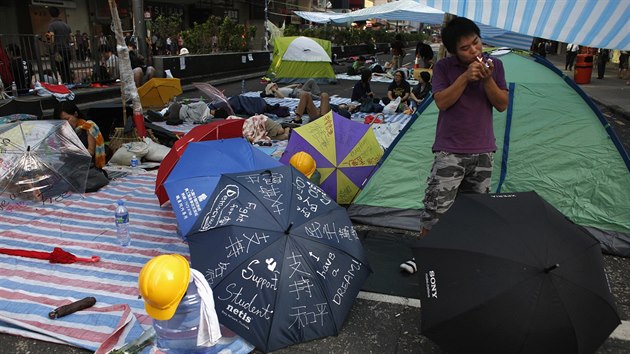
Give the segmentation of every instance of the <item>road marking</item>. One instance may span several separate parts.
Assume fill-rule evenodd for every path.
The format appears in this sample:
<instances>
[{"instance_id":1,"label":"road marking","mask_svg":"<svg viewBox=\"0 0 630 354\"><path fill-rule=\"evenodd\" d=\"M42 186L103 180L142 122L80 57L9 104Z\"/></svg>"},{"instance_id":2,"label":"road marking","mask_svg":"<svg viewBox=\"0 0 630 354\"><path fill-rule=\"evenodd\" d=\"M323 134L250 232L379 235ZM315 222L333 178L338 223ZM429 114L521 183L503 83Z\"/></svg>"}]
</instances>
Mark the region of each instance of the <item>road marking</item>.
<instances>
[{"instance_id":1,"label":"road marking","mask_svg":"<svg viewBox=\"0 0 630 354\"><path fill-rule=\"evenodd\" d=\"M421 308L421 301L418 299L395 296L369 292L360 291L357 298L365 300L376 301L413 307ZM626 341L630 341L630 321L621 321L621 324L611 333L610 338L622 340Z\"/></svg>"},{"instance_id":2,"label":"road marking","mask_svg":"<svg viewBox=\"0 0 630 354\"><path fill-rule=\"evenodd\" d=\"M381 294L377 293L367 292L360 291L357 297L358 298L366 300L376 301L407 306L420 308L421 307L419 299L409 298L390 295Z\"/></svg>"},{"instance_id":3,"label":"road marking","mask_svg":"<svg viewBox=\"0 0 630 354\"><path fill-rule=\"evenodd\" d=\"M626 341L630 341L630 321L620 321L622 322L613 332L610 336L610 338L618 339Z\"/></svg>"}]
</instances>

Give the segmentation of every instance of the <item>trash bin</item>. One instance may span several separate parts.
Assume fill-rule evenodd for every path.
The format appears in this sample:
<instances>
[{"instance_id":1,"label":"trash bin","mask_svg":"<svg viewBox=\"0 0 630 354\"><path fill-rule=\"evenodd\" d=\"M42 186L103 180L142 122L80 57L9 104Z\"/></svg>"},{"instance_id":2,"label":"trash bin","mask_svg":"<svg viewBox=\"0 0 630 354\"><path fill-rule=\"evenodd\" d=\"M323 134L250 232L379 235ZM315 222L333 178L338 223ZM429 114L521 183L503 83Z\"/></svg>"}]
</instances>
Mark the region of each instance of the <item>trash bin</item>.
<instances>
[{"instance_id":1,"label":"trash bin","mask_svg":"<svg viewBox=\"0 0 630 354\"><path fill-rule=\"evenodd\" d=\"M587 54L578 54L576 58L576 62L574 68L575 68L574 73L574 79L575 83L580 84L589 84L591 80L592 73L593 67L593 55Z\"/></svg>"}]
</instances>

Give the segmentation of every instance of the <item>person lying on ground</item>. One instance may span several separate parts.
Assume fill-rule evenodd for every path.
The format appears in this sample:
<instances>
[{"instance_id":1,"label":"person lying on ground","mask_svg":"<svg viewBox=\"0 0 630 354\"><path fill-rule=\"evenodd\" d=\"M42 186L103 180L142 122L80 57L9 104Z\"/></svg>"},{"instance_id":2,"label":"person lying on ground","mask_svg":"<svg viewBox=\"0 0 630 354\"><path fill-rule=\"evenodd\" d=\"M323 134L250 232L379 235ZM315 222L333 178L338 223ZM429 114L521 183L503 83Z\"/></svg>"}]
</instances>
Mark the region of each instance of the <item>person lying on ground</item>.
<instances>
[{"instance_id":1,"label":"person lying on ground","mask_svg":"<svg viewBox=\"0 0 630 354\"><path fill-rule=\"evenodd\" d=\"M294 112L296 116L291 122L299 124L303 123L302 115L303 116L305 112L309 117L309 121L313 121L330 111L330 102L328 93L322 92L320 96L320 106L318 107L314 104L313 98L311 94L307 92L303 92L300 97L297 108Z\"/></svg>"},{"instance_id":2,"label":"person lying on ground","mask_svg":"<svg viewBox=\"0 0 630 354\"><path fill-rule=\"evenodd\" d=\"M266 142L271 143L272 140L287 140L290 133L290 128L281 126L281 124L266 116L261 114L262 115L255 115L245 119L242 130L244 139L245 138L251 143ZM238 119L239 117L235 116L231 116L227 119Z\"/></svg>"},{"instance_id":3,"label":"person lying on ground","mask_svg":"<svg viewBox=\"0 0 630 354\"><path fill-rule=\"evenodd\" d=\"M330 103L329 95L325 92L321 93L320 100L320 107L318 108L315 104L311 95L306 92L301 96L296 109L293 113L297 116L290 123L301 124L303 121L302 116L306 113L309 117L309 122L316 120L327 113L331 110L340 115L351 120L351 115L359 110L360 105L345 104L335 105Z\"/></svg>"},{"instance_id":4,"label":"person lying on ground","mask_svg":"<svg viewBox=\"0 0 630 354\"><path fill-rule=\"evenodd\" d=\"M319 87L314 79L309 79L303 84L292 84L281 88L275 83L269 83L261 94L261 97L290 98L300 98L303 92L307 92L311 94L312 98L316 100L318 99L321 92Z\"/></svg>"},{"instance_id":5,"label":"person lying on ground","mask_svg":"<svg viewBox=\"0 0 630 354\"><path fill-rule=\"evenodd\" d=\"M105 142L98 126L93 121L84 119L78 107L71 101L60 101L55 107L53 113L54 119L66 120L74 130L77 135L92 157L95 167L102 168L105 166L107 160Z\"/></svg>"}]
</instances>

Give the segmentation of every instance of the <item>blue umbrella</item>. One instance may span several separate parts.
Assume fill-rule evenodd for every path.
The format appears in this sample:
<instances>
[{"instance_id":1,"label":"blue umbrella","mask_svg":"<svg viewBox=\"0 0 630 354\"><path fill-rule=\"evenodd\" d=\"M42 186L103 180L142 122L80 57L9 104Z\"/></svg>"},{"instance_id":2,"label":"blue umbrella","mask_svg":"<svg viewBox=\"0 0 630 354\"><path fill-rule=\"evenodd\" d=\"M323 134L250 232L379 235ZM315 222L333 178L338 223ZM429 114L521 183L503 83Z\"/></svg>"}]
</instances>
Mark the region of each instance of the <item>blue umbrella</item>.
<instances>
[{"instance_id":1,"label":"blue umbrella","mask_svg":"<svg viewBox=\"0 0 630 354\"><path fill-rule=\"evenodd\" d=\"M271 351L296 343L336 334L340 330L358 292L371 271L361 243L345 210L291 165L244 173L224 174L187 237L190 250L192 267L203 273L213 289L216 309L220 322L265 352Z\"/></svg>"},{"instance_id":2,"label":"blue umbrella","mask_svg":"<svg viewBox=\"0 0 630 354\"><path fill-rule=\"evenodd\" d=\"M219 179L223 173L234 173L281 166L283 165L252 145L244 139L240 138L189 143L185 151L165 181L164 186L173 207L181 234L186 235L190 230L199 213L203 210Z\"/></svg>"}]
</instances>

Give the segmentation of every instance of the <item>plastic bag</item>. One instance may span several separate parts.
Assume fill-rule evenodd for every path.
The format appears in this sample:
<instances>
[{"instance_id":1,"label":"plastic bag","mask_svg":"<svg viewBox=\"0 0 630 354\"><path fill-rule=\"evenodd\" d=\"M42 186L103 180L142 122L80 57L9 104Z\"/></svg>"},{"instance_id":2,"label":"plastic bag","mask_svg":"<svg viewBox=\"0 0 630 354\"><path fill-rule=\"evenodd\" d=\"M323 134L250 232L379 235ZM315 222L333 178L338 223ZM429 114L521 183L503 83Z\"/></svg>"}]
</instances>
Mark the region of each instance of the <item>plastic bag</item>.
<instances>
[{"instance_id":1,"label":"plastic bag","mask_svg":"<svg viewBox=\"0 0 630 354\"><path fill-rule=\"evenodd\" d=\"M384 107L383 112L385 114L395 114L397 109L400 104L401 100L401 97L397 97L397 98L389 103Z\"/></svg>"}]
</instances>

